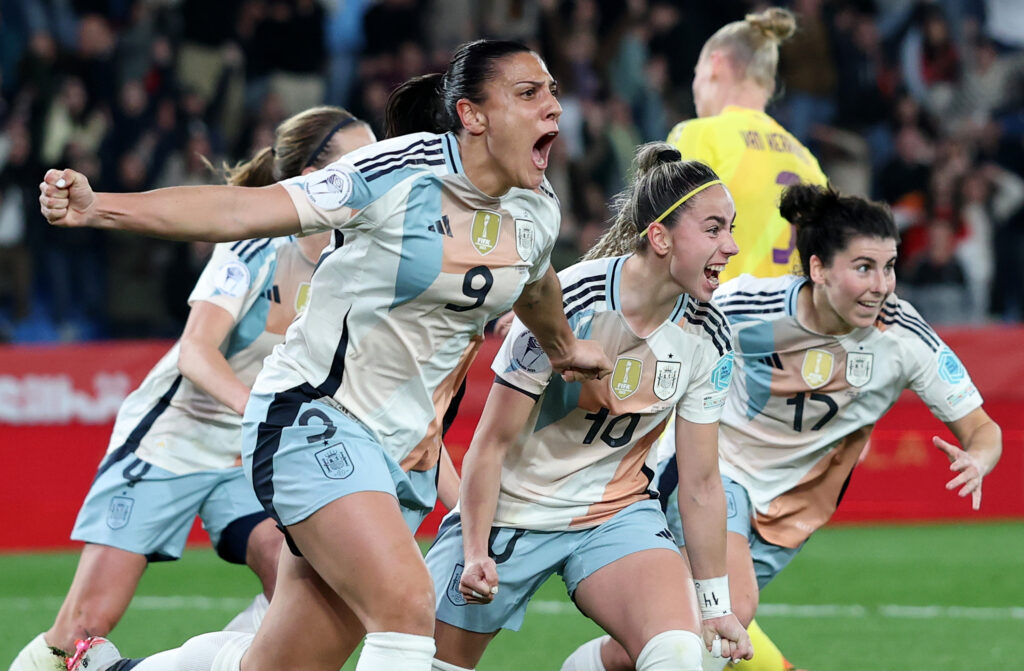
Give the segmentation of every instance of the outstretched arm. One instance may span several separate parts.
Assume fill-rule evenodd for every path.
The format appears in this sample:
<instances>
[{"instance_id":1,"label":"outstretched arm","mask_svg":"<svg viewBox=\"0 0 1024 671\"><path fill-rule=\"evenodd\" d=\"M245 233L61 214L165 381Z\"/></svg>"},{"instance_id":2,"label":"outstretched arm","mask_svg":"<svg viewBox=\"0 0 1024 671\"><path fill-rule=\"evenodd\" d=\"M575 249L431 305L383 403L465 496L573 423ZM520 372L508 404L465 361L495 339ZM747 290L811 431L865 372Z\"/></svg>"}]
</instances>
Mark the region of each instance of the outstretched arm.
<instances>
[{"instance_id":1,"label":"outstretched arm","mask_svg":"<svg viewBox=\"0 0 1024 671\"><path fill-rule=\"evenodd\" d=\"M285 189L279 185L255 188L231 186L204 186L172 187L141 193L95 193L85 176L75 171L50 169L40 185L40 211L52 225L63 227L89 227L122 230L174 240L232 241L262 237L276 237L300 232L299 216Z\"/></svg>"},{"instance_id":2,"label":"outstretched arm","mask_svg":"<svg viewBox=\"0 0 1024 671\"><path fill-rule=\"evenodd\" d=\"M980 406L961 419L946 423L964 449L958 447L936 436L933 437L933 444L947 455L951 463L950 470L959 473L945 485L947 490L960 489L958 493L960 497L972 496L972 508L976 510L980 509L982 494L982 480L997 464L1002 452L1002 437L1000 428Z\"/></svg>"},{"instance_id":3,"label":"outstretched arm","mask_svg":"<svg viewBox=\"0 0 1024 671\"><path fill-rule=\"evenodd\" d=\"M561 374L567 382L604 377L611 369L611 364L601 346L596 341L578 340L570 327L563 310L561 285L553 268L549 267L544 277L533 283L527 285L514 305L514 312L533 334L549 358L553 369Z\"/></svg>"}]
</instances>

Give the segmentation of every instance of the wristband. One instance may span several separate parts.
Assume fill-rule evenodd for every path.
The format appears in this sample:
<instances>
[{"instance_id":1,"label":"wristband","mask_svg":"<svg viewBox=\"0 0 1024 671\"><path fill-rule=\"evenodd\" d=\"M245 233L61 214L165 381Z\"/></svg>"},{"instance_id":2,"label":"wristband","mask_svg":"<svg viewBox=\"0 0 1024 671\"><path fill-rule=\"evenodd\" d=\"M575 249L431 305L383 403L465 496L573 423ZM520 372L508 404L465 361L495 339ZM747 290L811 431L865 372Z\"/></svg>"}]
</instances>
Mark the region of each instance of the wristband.
<instances>
[{"instance_id":1,"label":"wristband","mask_svg":"<svg viewBox=\"0 0 1024 671\"><path fill-rule=\"evenodd\" d=\"M729 593L728 576L703 579L694 579L697 598L701 613L702 620L706 620L725 616L732 613Z\"/></svg>"}]
</instances>

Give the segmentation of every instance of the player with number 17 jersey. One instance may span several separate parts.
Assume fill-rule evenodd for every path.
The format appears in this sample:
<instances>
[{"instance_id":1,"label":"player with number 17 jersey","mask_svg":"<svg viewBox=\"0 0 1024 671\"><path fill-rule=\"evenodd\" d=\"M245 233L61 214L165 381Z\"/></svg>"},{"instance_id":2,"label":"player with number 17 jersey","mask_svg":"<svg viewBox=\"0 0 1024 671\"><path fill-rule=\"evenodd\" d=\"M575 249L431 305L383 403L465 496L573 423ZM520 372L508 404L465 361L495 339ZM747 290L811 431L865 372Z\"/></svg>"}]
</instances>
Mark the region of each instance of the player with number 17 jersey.
<instances>
[{"instance_id":1,"label":"player with number 17 jersey","mask_svg":"<svg viewBox=\"0 0 1024 671\"><path fill-rule=\"evenodd\" d=\"M541 530L583 529L604 523L631 504L658 497L651 484L657 456L651 447L674 413L698 424L717 422L728 391L733 366L728 324L713 303L701 303L683 294L666 321L644 339L634 333L621 312L619 291L622 266L627 256L584 261L560 273L566 314L578 337L599 340L615 363L611 376L572 385L553 374L545 355L517 318L492 365L498 381L538 400L527 423L527 433L510 450L502 466L501 486L494 518L494 526Z\"/></svg>"},{"instance_id":2,"label":"player with number 17 jersey","mask_svg":"<svg viewBox=\"0 0 1024 671\"><path fill-rule=\"evenodd\" d=\"M275 394L296 390L311 398L325 398L366 427L383 448L386 455L403 470L427 471L436 465L441 444L441 421L450 400L456 392L487 321L510 308L523 286L544 276L560 223L559 205L545 180L537 192L515 187L498 198L481 193L464 174L454 134L417 133L377 143L351 153L324 169L283 182L298 212L304 233L334 229L334 236L313 276L308 308L290 328L285 343L273 351L254 385L254 393Z\"/></svg>"},{"instance_id":3,"label":"player with number 17 jersey","mask_svg":"<svg viewBox=\"0 0 1024 671\"><path fill-rule=\"evenodd\" d=\"M733 386L722 416L719 442L721 474L745 487L753 504L755 529L767 542L795 549L830 518L876 421L894 404L904 389L912 389L942 422L954 422L983 405L981 396L957 357L908 302L889 295L875 324L840 336L818 334L802 326L795 317L797 295L808 279L794 276L760 279L744 275L721 286L714 298L732 325L737 360ZM671 452L670 446L662 447L663 457Z\"/></svg>"}]
</instances>

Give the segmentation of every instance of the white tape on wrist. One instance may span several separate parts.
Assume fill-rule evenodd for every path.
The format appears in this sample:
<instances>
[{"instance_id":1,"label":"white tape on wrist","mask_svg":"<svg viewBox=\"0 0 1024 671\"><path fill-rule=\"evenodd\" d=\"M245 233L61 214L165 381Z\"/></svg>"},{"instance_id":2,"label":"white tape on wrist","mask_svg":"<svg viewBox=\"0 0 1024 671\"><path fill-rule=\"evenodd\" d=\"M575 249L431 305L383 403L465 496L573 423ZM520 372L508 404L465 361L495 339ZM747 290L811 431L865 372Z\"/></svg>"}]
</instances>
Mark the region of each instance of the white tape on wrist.
<instances>
[{"instance_id":1,"label":"white tape on wrist","mask_svg":"<svg viewBox=\"0 0 1024 671\"><path fill-rule=\"evenodd\" d=\"M728 576L694 580L697 598L703 620L721 617L731 614L731 605L729 593Z\"/></svg>"}]
</instances>

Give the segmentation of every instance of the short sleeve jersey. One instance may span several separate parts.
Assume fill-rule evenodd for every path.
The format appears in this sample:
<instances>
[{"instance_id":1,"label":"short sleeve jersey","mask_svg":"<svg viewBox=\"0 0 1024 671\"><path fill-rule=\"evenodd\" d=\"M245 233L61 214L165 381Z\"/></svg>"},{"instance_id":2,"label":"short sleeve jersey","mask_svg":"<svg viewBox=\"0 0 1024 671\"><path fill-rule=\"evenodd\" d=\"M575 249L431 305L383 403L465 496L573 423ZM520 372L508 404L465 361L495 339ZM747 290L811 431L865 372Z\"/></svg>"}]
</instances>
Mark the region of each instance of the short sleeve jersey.
<instances>
[{"instance_id":1,"label":"short sleeve jersey","mask_svg":"<svg viewBox=\"0 0 1024 671\"><path fill-rule=\"evenodd\" d=\"M388 456L405 470L427 470L439 459L441 421L486 322L510 308L526 285L545 275L560 222L558 203L545 180L537 191L513 188L499 198L481 193L463 173L456 136L421 133L382 141L349 154L324 169L284 182L305 232L334 229L334 241L325 252L313 276L308 308L289 330L285 343L268 358L253 389L267 394L296 389L314 398L327 397L364 424L376 437Z\"/></svg>"},{"instance_id":2,"label":"short sleeve jersey","mask_svg":"<svg viewBox=\"0 0 1024 671\"><path fill-rule=\"evenodd\" d=\"M840 336L821 335L804 328L796 319L797 293L807 280L795 276L757 279L744 275L721 286L714 298L732 325L737 368L721 422L720 441L720 472L743 485L751 495L758 532L772 543L795 548L832 516L843 488L864 447L873 426L907 388L916 392L940 421L952 422L979 408L983 400L960 361L908 302L889 296L875 325Z\"/></svg>"},{"instance_id":3,"label":"short sleeve jersey","mask_svg":"<svg viewBox=\"0 0 1024 671\"><path fill-rule=\"evenodd\" d=\"M189 298L190 305L200 301L214 304L227 311L236 323L220 348L231 369L241 382L251 387L265 358L275 346L283 341L286 328L302 310L309 294L309 283L315 265L302 253L292 237L259 239L217 245ZM149 373L139 388L130 394L119 411L108 449L113 451L126 444L134 445L137 455L153 464L179 474L233 466L241 452L241 417L182 376L178 370L180 344L176 344Z\"/></svg>"},{"instance_id":4,"label":"short sleeve jersey","mask_svg":"<svg viewBox=\"0 0 1024 671\"><path fill-rule=\"evenodd\" d=\"M701 161L709 165L726 184L734 199L737 213L734 234L740 252L729 261L721 277L723 282L744 273L760 277L772 277L791 273L796 265L795 234L791 226L778 212L779 199L784 187L798 183L825 185L827 180L814 156L778 123L764 112L747 108L728 106L717 116L694 119L677 124L669 134L668 141L679 149L684 159Z\"/></svg>"},{"instance_id":5,"label":"short sleeve jersey","mask_svg":"<svg viewBox=\"0 0 1024 671\"><path fill-rule=\"evenodd\" d=\"M556 375L530 332L516 319L492 365L499 381L538 399L517 445L511 448L503 465L494 525L534 529L559 530L591 527L604 522L632 503L658 496L651 484L657 457L650 448L674 412L698 424L719 421L733 369L728 325L714 304L697 302L682 295L668 318L647 337L636 336L621 312L619 288L625 256L581 262L560 273L566 314L577 337L599 341L615 365L612 374L600 380L568 384Z\"/></svg>"}]
</instances>

